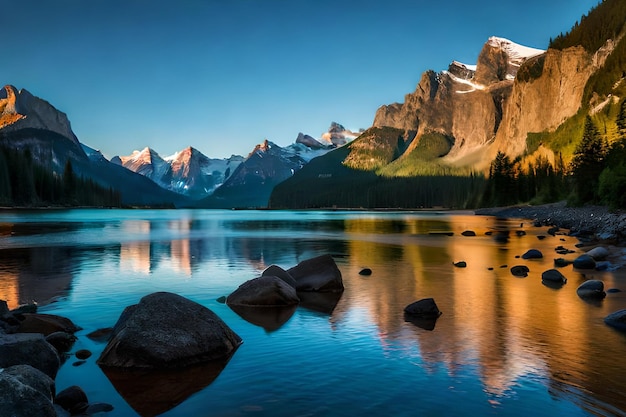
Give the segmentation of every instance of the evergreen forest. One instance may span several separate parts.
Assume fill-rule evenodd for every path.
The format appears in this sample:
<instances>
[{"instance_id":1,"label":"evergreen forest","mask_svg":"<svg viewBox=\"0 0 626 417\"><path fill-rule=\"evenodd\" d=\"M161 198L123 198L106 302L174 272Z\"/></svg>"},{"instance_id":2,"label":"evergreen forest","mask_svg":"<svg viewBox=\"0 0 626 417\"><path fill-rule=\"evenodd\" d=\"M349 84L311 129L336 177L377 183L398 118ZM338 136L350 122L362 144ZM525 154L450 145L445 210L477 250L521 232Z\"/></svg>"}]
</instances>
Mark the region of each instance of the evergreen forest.
<instances>
[{"instance_id":1,"label":"evergreen forest","mask_svg":"<svg viewBox=\"0 0 626 417\"><path fill-rule=\"evenodd\" d=\"M62 176L34 161L30 151L5 147L0 147L0 205L23 207L65 207L76 206L99 207L120 207L120 194L115 190L103 187L95 182L90 178L84 178L76 174L69 159L66 163Z\"/></svg>"}]
</instances>

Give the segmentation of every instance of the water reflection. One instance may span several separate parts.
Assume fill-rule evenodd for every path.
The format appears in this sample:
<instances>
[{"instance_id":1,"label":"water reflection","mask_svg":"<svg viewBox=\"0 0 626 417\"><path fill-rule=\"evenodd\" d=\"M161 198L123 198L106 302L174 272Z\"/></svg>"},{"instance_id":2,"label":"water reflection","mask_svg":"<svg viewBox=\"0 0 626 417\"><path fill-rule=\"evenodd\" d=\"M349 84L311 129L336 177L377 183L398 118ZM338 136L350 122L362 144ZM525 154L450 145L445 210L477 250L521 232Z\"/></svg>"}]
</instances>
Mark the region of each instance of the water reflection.
<instances>
[{"instance_id":1,"label":"water reflection","mask_svg":"<svg viewBox=\"0 0 626 417\"><path fill-rule=\"evenodd\" d=\"M74 250L70 248L58 247L39 247L24 249L0 250L0 299L7 301L9 308L13 309L20 305L40 301L47 301L68 295L71 289L72 280L75 272L75 265L73 264Z\"/></svg>"},{"instance_id":2,"label":"water reflection","mask_svg":"<svg viewBox=\"0 0 626 417\"><path fill-rule=\"evenodd\" d=\"M205 388L213 382L225 368L230 358L223 360L213 361L179 370L150 371L140 370L120 370L112 368L101 368L114 387L132 408L140 415L144 417L150 417L160 415L177 406L193 394Z\"/></svg>"},{"instance_id":3,"label":"water reflection","mask_svg":"<svg viewBox=\"0 0 626 417\"><path fill-rule=\"evenodd\" d=\"M245 320L264 329L268 332L276 331L286 323L290 319L297 308L297 305L285 307L263 307L236 305L228 305L232 310Z\"/></svg>"},{"instance_id":4,"label":"water reflection","mask_svg":"<svg viewBox=\"0 0 626 417\"><path fill-rule=\"evenodd\" d=\"M540 273L554 267L555 247L575 248L575 240L567 236L549 236L544 228L535 228L527 223L482 217L455 215L319 213L224 213L184 212L151 214L135 211L112 222L97 222L98 227L70 227L64 232L56 229L50 234L66 237L66 246L53 238L50 245L36 233L13 236L0 228L0 266L0 296L16 306L19 302L41 301L75 293L77 297L100 290L107 280L123 295L127 283L137 276L168 275L167 284L213 301L273 264L288 269L303 260L328 252L334 257L342 273L346 289L339 299L302 298L301 309L264 314L235 311L244 320L262 328L274 338L271 351L293 352L293 346L280 346L280 339L294 333L309 336L305 327L297 325L311 315L324 321L332 333L356 333L370 325L376 329L375 339L367 341L393 360L416 364L428 374L457 378L470 372L494 407L524 391L528 385L542 384L547 392L593 414L625 414L626 366L620 359L626 345L626 337L601 323L604 316L626 306L626 293L610 294L600 302L589 304L577 297L575 289L587 278L603 279L606 288L626 288L624 275L591 271L585 276L568 266L559 269L569 280L558 290L543 285ZM432 296L444 314L434 323L406 323L402 309L413 301ZM509 267L520 264L529 266L528 278L520 279L510 274ZM542 250L544 258L537 261L517 258L531 248ZM116 273L90 277L109 263ZM84 292L76 292L74 281L80 277ZM365 277L358 274L363 267L371 268L372 275ZM465 260L467 268L455 268L452 263ZM462 236L466 230L474 231L477 236ZM248 341L244 349L256 349ZM378 369L375 361L365 365ZM148 283L141 291L153 290ZM571 260L577 253L564 255Z\"/></svg>"}]
</instances>

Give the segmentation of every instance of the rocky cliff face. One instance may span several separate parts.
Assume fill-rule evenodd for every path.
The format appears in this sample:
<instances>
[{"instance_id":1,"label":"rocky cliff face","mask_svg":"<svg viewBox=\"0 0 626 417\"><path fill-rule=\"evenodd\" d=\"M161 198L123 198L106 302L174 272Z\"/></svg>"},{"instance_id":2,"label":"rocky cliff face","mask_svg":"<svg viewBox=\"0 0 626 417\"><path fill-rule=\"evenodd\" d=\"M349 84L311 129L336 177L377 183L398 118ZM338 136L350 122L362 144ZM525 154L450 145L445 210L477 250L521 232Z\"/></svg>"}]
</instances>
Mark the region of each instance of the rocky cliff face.
<instances>
[{"instance_id":1,"label":"rocky cliff face","mask_svg":"<svg viewBox=\"0 0 626 417\"><path fill-rule=\"evenodd\" d=\"M419 137L426 132L436 132L453 137L454 146L445 158L447 161L459 164L476 164L476 159L482 159L480 155L485 148L494 141L503 119L503 108L511 92L516 74L523 62L532 57L542 54L542 50L520 46L506 39L493 37L484 46L475 66L454 61L447 71L440 72L428 71L424 73L415 91L405 96L405 102L401 104L396 103L389 106L383 106L377 111L373 126L380 127L387 126L415 132L417 139L407 151L411 151L419 142Z\"/></svg>"},{"instance_id":2,"label":"rocky cliff face","mask_svg":"<svg viewBox=\"0 0 626 417\"><path fill-rule=\"evenodd\" d=\"M495 144L489 155L493 156L498 149L514 157L523 153L526 147L526 140L528 133L534 132L553 131L567 119L576 114L581 107L586 84L593 73L603 65L614 46L612 40L592 56L581 47L573 47L560 51L550 49L535 62L528 62L529 67L536 66L535 71L540 71L542 75L532 79L519 78L515 80L509 99L504 103L502 127L497 132Z\"/></svg>"},{"instance_id":3,"label":"rocky cliff face","mask_svg":"<svg viewBox=\"0 0 626 417\"><path fill-rule=\"evenodd\" d=\"M71 140L77 145L79 145L79 141L73 132L69 121L65 113L61 112L46 101L34 96L24 89L18 91L14 86L7 85L2 89L0 89L0 128L5 132L11 132L26 129L38 129L50 131L61 135Z\"/></svg>"},{"instance_id":4,"label":"rocky cliff face","mask_svg":"<svg viewBox=\"0 0 626 417\"><path fill-rule=\"evenodd\" d=\"M382 106L378 109L374 121L374 127L386 126L416 132L417 138L407 152L419 144L419 138L423 133L438 132L452 137L455 145L443 161L462 166L472 166L479 169L485 169L499 149L513 158L525 152L527 133L553 131L567 119L577 113L581 106L586 83L595 70L602 66L614 47L614 42L610 41L593 56L579 46L561 51L553 50L544 51L519 45L502 38L492 37L485 44L475 66L453 61L448 70L437 73L429 71L424 73L415 91L405 96L405 102Z\"/></svg>"}]
</instances>

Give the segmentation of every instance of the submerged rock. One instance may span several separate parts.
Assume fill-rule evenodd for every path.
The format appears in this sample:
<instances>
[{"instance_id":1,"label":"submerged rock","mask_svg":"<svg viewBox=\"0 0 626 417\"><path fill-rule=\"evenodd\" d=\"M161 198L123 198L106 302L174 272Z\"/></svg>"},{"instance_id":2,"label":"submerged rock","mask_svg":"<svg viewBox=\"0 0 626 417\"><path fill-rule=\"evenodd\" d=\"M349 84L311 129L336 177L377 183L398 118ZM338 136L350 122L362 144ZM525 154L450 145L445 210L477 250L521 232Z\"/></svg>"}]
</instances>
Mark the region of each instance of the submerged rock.
<instances>
[{"instance_id":1,"label":"submerged rock","mask_svg":"<svg viewBox=\"0 0 626 417\"><path fill-rule=\"evenodd\" d=\"M107 342L111 337L113 332L113 328L101 328L103 329L98 329L87 334L87 337L92 340L98 342Z\"/></svg>"},{"instance_id":2,"label":"submerged rock","mask_svg":"<svg viewBox=\"0 0 626 417\"><path fill-rule=\"evenodd\" d=\"M557 267L564 267L571 264L572 262L563 258L558 258L554 259L554 265Z\"/></svg>"},{"instance_id":3,"label":"submerged rock","mask_svg":"<svg viewBox=\"0 0 626 417\"><path fill-rule=\"evenodd\" d=\"M524 265L518 265L511 267L510 271L512 275L516 276L517 277L527 277L530 271L528 267Z\"/></svg>"},{"instance_id":4,"label":"submerged rock","mask_svg":"<svg viewBox=\"0 0 626 417\"><path fill-rule=\"evenodd\" d=\"M454 263L454 266L458 268L463 268L467 267L467 263L464 261L461 261Z\"/></svg>"},{"instance_id":5,"label":"submerged rock","mask_svg":"<svg viewBox=\"0 0 626 417\"><path fill-rule=\"evenodd\" d=\"M241 338L226 325L214 312L203 306L176 294L165 292L158 292L143 297L138 304L127 307L122 313L114 328L112 337L97 361L100 366L105 367L151 369L171 369L219 359L229 358L242 342Z\"/></svg>"},{"instance_id":6,"label":"submerged rock","mask_svg":"<svg viewBox=\"0 0 626 417\"><path fill-rule=\"evenodd\" d=\"M87 396L83 389L74 385L63 390L56 395L54 402L73 415L83 413L87 409L89 405Z\"/></svg>"},{"instance_id":7,"label":"submerged rock","mask_svg":"<svg viewBox=\"0 0 626 417\"><path fill-rule=\"evenodd\" d=\"M359 270L359 275L366 276L368 276L372 274L372 270L369 268L363 268L360 272Z\"/></svg>"}]
</instances>

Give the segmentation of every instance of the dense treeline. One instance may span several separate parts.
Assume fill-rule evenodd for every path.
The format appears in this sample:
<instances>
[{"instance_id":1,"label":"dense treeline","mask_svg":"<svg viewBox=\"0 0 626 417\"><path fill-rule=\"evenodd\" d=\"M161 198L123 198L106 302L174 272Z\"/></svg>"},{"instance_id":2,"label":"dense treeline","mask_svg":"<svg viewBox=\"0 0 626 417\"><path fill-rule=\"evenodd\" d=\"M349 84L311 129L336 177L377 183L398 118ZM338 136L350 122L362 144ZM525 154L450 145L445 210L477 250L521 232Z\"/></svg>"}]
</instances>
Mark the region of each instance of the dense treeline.
<instances>
[{"instance_id":1,"label":"dense treeline","mask_svg":"<svg viewBox=\"0 0 626 417\"><path fill-rule=\"evenodd\" d=\"M593 53L606 43L607 39L616 39L623 29L626 21L626 3L622 0L603 0L586 15L582 16L580 22L576 22L573 28L566 34L561 34L551 41L549 47L560 50L575 46L583 46L588 52Z\"/></svg>"},{"instance_id":2,"label":"dense treeline","mask_svg":"<svg viewBox=\"0 0 626 417\"><path fill-rule=\"evenodd\" d=\"M539 204L561 200L567 197L566 170L561 156L557 154L556 161L550 162L546 157L539 157L533 162L524 162L522 158L510 159L506 154L499 152L491 164L488 181L481 199L481 206L502 206L525 202L530 202Z\"/></svg>"},{"instance_id":3,"label":"dense treeline","mask_svg":"<svg viewBox=\"0 0 626 417\"><path fill-rule=\"evenodd\" d=\"M481 195L485 184L484 176L472 176L462 177L456 176L425 176L394 178L378 176L371 176L367 178L337 181L318 182L313 190L310 186L288 187L280 183L274 190L269 203L271 208L289 208L293 209L338 207L343 208L419 208L442 207L463 209L474 207L478 204L477 197Z\"/></svg>"},{"instance_id":4,"label":"dense treeline","mask_svg":"<svg viewBox=\"0 0 626 417\"><path fill-rule=\"evenodd\" d=\"M102 187L89 178L85 179L76 175L69 159L62 175L56 173L34 161L29 150L19 150L0 146L0 204L7 206L70 206L119 207L121 203L120 193L110 188Z\"/></svg>"},{"instance_id":5,"label":"dense treeline","mask_svg":"<svg viewBox=\"0 0 626 417\"><path fill-rule=\"evenodd\" d=\"M523 162L522 158L511 160L505 153L499 152L491 165L489 177L481 205L486 206L510 205L522 202L544 203L566 199L573 205L592 204L604 204L614 208L626 208L626 100L623 100L617 121L622 137L610 144L595 124L590 116L586 117L582 136L573 154L572 161L566 166L558 153L553 164L545 158L539 158L533 163L529 163L526 168L522 167Z\"/></svg>"}]
</instances>

